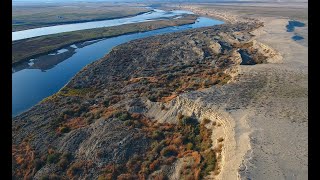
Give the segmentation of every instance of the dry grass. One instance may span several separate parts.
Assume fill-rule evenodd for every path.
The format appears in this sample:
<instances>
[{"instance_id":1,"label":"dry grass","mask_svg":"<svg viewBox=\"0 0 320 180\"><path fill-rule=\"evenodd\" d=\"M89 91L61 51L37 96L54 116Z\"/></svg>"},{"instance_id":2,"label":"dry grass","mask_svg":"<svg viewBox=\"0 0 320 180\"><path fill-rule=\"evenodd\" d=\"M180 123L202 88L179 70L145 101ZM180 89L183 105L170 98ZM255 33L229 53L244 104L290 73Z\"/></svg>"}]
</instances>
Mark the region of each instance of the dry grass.
<instances>
[{"instance_id":1,"label":"dry grass","mask_svg":"<svg viewBox=\"0 0 320 180\"><path fill-rule=\"evenodd\" d=\"M33 176L35 172L35 165L34 160L35 162L35 156L34 151L31 147L27 140L25 141L24 141L19 145L18 146L14 145L12 147L12 153L13 161L13 166L16 164L24 168L21 168L14 172L13 176L27 179Z\"/></svg>"},{"instance_id":2,"label":"dry grass","mask_svg":"<svg viewBox=\"0 0 320 180\"><path fill-rule=\"evenodd\" d=\"M136 128L140 128L151 138L152 142L147 153L132 157L127 163L114 165L110 164L107 166L115 168L111 171L106 169L99 179L102 179L108 177L129 177L134 177L137 179L144 179L154 172L161 169L165 165L171 165L179 158L187 158L188 162L181 173L182 173L182 178L188 179L200 179L206 176L210 172L214 170L215 165L214 152L210 149L212 144L211 135L211 130L207 129L204 123L198 123L192 119L192 118L180 115L181 121L185 122L177 125L166 123L156 123L150 120L141 114L135 113L129 116L131 120L124 121L124 123L129 122L135 122L136 126L133 124L129 125ZM158 173L159 176L165 175L163 173ZM192 148L188 147L192 143Z\"/></svg>"}]
</instances>

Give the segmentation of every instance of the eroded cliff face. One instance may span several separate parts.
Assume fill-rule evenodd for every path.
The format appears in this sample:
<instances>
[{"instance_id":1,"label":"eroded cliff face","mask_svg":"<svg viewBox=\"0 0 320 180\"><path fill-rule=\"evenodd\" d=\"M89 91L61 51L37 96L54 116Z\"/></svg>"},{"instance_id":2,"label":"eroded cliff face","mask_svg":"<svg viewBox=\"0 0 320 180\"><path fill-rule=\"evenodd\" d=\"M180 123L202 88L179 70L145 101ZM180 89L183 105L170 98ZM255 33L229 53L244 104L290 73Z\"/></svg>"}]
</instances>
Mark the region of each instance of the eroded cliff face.
<instances>
[{"instance_id":1,"label":"eroded cliff face","mask_svg":"<svg viewBox=\"0 0 320 180\"><path fill-rule=\"evenodd\" d=\"M223 163L233 158L225 152L237 153L237 141L232 134L237 133L234 128L238 122L232 121L232 115L227 112L247 106L253 96L253 90L249 91L250 87L258 89L264 84L262 79L254 79L255 83L235 82L239 75L239 65L243 59L238 50L244 50L255 63L267 63L270 55L277 53L270 48L266 50L265 46L252 41L252 30L259 28L262 24L255 22L229 25L222 25L151 37L134 41L118 46L103 58L85 67L63 88L53 96L47 98L26 112L13 119L13 173L16 178L33 178L92 179L144 179L165 178L174 179L189 178L194 179L205 178L218 178L223 171ZM235 163L242 163L238 158ZM243 148L240 153L246 153Z\"/></svg>"}]
</instances>

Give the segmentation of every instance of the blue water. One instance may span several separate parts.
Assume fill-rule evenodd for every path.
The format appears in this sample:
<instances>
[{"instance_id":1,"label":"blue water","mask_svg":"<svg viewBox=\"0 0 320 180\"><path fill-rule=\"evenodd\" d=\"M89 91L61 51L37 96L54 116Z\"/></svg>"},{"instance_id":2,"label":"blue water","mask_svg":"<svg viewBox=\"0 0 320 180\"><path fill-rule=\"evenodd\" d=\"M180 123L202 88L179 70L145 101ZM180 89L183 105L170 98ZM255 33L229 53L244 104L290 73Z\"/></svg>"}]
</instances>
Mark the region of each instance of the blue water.
<instances>
[{"instance_id":1,"label":"blue water","mask_svg":"<svg viewBox=\"0 0 320 180\"><path fill-rule=\"evenodd\" d=\"M288 23L287 27L286 25L287 31L288 32L294 32L295 27L303 27L306 25L303 23L298 21L290 20ZM295 34L295 35L291 37L294 41L298 41L304 39L303 37L297 34Z\"/></svg>"},{"instance_id":2,"label":"blue water","mask_svg":"<svg viewBox=\"0 0 320 180\"><path fill-rule=\"evenodd\" d=\"M293 32L296 26L297 27L303 27L306 25L304 23L297 21L291 20L290 22L289 20L287 27L286 25L287 31L288 32Z\"/></svg>"},{"instance_id":3,"label":"blue water","mask_svg":"<svg viewBox=\"0 0 320 180\"><path fill-rule=\"evenodd\" d=\"M60 33L65 32L69 32L79 30L90 29L104 27L108 27L121 25L126 24L136 23L155 20L155 19L162 18L170 17L185 14L193 14L192 12L188 11L177 10L173 11L166 11L155 9L153 9L153 11L142 14L135 16L126 18L122 18L109 20L98 21L94 21L82 23L76 23L46 27L30 29L21 31L12 32L12 39L13 41L23 39L35 37L45 35Z\"/></svg>"},{"instance_id":4,"label":"blue water","mask_svg":"<svg viewBox=\"0 0 320 180\"><path fill-rule=\"evenodd\" d=\"M298 35L294 35L293 37L292 35L292 39L295 41L298 41L304 39L303 37Z\"/></svg>"},{"instance_id":5,"label":"blue water","mask_svg":"<svg viewBox=\"0 0 320 180\"><path fill-rule=\"evenodd\" d=\"M28 109L39 102L43 99L55 93L60 89L79 71L86 65L101 58L114 47L123 43L136 39L167 33L180 31L194 28L205 27L224 23L221 21L203 17L199 17L194 24L172 27L140 33L126 35L105 39L83 47L76 49L69 57L55 65L49 69L33 69L36 64L31 63L17 72L13 66L12 81L12 115L14 116ZM39 58L44 58L41 56L32 61L35 62ZM60 56L69 51L59 54Z\"/></svg>"}]
</instances>

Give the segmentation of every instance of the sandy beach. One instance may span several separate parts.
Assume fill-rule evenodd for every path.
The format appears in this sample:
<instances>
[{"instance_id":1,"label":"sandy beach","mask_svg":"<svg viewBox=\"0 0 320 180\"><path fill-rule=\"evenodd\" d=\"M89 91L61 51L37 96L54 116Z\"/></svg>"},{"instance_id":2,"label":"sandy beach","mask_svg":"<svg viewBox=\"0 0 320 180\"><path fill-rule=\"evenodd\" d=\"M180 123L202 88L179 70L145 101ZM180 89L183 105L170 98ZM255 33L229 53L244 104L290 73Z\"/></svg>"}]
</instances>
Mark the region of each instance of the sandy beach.
<instances>
[{"instance_id":1,"label":"sandy beach","mask_svg":"<svg viewBox=\"0 0 320 180\"><path fill-rule=\"evenodd\" d=\"M247 106L241 107L228 111L222 112L220 123L224 129L217 128L213 136L215 139L221 136L225 138L220 165L221 171L217 176L212 176L213 179L308 179L308 173L308 84L308 34L307 3L300 3L278 4L274 3L254 4L250 5L237 4L203 5L169 5L175 8L190 10L195 13L224 20L228 23L257 20L262 21L265 26L251 33L255 35L253 40L274 50L279 54L268 60L268 63L251 66L240 66L237 77L231 84L237 84L237 90L228 90L226 86L226 92L243 91L243 88L247 88L247 92L254 95ZM286 32L286 26L289 20L299 20L307 25L303 27L295 28L294 32ZM292 39L293 34L305 38L297 42ZM237 104L242 103L243 99L238 98L232 103ZM247 84L248 86L244 87L238 84Z\"/></svg>"}]
</instances>

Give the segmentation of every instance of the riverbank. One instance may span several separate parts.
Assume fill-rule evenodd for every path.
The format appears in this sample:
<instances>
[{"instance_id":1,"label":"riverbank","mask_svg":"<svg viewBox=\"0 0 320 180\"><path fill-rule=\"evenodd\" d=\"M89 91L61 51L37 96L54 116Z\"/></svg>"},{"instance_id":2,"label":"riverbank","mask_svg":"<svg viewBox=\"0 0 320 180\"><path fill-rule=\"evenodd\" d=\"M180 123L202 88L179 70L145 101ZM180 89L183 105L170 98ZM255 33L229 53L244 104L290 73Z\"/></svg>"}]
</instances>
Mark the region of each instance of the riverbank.
<instances>
[{"instance_id":1,"label":"riverbank","mask_svg":"<svg viewBox=\"0 0 320 180\"><path fill-rule=\"evenodd\" d=\"M291 5L272 3L262 6L254 3L250 6L238 4L226 3L222 5L177 5L173 7L194 11L198 14L224 18L230 23L246 20L255 19L263 22L264 26L253 32L254 40L274 49L281 55L270 59L268 64L249 66L240 66L237 77L230 87L225 86L224 93L236 94L240 97L235 97L225 105L234 107L222 111L222 122L224 129L219 135L226 137L223 161L221 174L214 178L219 179L308 179L308 76L308 39L307 26L297 28L292 32L287 32L286 28L290 20L299 20L307 25L307 4ZM217 98L222 95L210 90L200 95L204 99ZM246 101L244 94L250 94L253 98L244 106ZM305 39L295 41L291 38L297 34ZM211 102L205 101L206 105Z\"/></svg>"},{"instance_id":2,"label":"riverbank","mask_svg":"<svg viewBox=\"0 0 320 180\"><path fill-rule=\"evenodd\" d=\"M182 15L182 17L177 19L171 18L164 20L146 22L129 24L117 26L76 31L43 36L22 40L14 41L12 44L12 64L14 65L38 56L41 55L50 53L62 48L73 44L90 40L113 37L121 35L142 32L174 26L179 26L187 24L191 24L195 22L198 16L192 15Z\"/></svg>"},{"instance_id":3,"label":"riverbank","mask_svg":"<svg viewBox=\"0 0 320 180\"><path fill-rule=\"evenodd\" d=\"M31 5L13 5L12 10L13 11L12 16L12 32L36 28L58 25L65 24L85 22L104 20L116 19L120 18L131 17L152 11L150 9L143 7L139 7L135 4L125 4L115 5L112 3L72 3L71 3L43 5L39 4Z\"/></svg>"}]
</instances>

